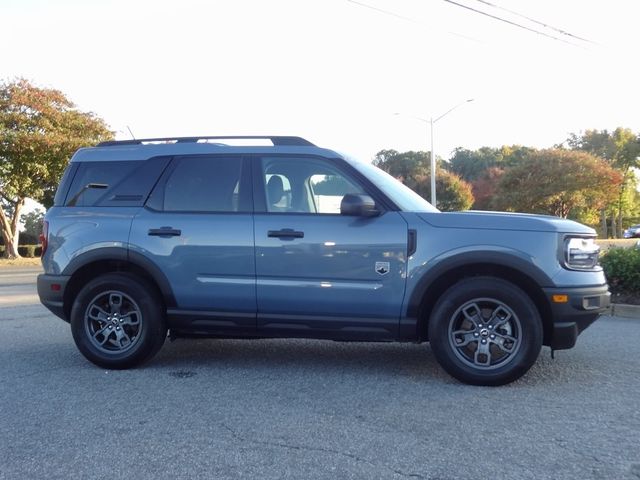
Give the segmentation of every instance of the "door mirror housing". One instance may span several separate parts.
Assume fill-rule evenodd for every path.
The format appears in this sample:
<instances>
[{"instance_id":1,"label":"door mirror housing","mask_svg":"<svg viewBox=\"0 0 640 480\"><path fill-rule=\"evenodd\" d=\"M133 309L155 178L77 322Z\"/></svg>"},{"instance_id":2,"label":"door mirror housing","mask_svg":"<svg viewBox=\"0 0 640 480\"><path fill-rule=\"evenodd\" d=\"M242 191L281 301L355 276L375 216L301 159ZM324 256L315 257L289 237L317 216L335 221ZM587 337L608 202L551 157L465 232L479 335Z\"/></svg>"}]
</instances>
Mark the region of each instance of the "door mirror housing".
<instances>
[{"instance_id":1,"label":"door mirror housing","mask_svg":"<svg viewBox=\"0 0 640 480\"><path fill-rule=\"evenodd\" d=\"M369 217L379 216L381 212L376 208L375 201L370 196L361 194L345 194L341 202L340 211L341 215Z\"/></svg>"}]
</instances>

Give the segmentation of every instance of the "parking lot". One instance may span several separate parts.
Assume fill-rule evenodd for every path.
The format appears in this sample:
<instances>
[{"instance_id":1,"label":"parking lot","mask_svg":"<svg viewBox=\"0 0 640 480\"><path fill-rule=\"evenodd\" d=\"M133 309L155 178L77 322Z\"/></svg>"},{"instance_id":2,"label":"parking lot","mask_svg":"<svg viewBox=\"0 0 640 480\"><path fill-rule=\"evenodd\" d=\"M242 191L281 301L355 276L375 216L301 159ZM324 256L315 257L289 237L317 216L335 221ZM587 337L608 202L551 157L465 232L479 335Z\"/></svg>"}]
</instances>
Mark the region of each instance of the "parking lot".
<instances>
[{"instance_id":1,"label":"parking lot","mask_svg":"<svg viewBox=\"0 0 640 480\"><path fill-rule=\"evenodd\" d=\"M582 335L576 349L558 352L554 361L547 347L529 374L514 384L496 388L463 386L439 369L428 345L348 343L298 340L180 340L167 344L151 363L132 371L106 371L89 364L75 349L68 325L36 303L34 269L0 269L0 478L216 478L306 478L527 479L640 479L640 319L602 318Z\"/></svg>"}]
</instances>

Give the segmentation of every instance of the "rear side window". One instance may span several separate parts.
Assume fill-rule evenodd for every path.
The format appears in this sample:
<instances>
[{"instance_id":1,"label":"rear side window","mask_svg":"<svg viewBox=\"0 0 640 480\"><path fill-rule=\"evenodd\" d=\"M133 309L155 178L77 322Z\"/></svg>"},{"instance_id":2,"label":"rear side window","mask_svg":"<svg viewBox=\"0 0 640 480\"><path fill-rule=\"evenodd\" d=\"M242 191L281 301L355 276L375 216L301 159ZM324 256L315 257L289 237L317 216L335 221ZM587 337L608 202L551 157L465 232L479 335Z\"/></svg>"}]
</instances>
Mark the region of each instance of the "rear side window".
<instances>
[{"instance_id":1,"label":"rear side window","mask_svg":"<svg viewBox=\"0 0 640 480\"><path fill-rule=\"evenodd\" d=\"M125 179L129 176L136 166L139 166L141 162L131 161L115 161L111 162L85 162L80 164L74 178L70 189L67 195L65 204L68 206L94 206L103 198L111 194L116 187Z\"/></svg>"},{"instance_id":2,"label":"rear side window","mask_svg":"<svg viewBox=\"0 0 640 480\"><path fill-rule=\"evenodd\" d=\"M164 187L164 211L211 212L240 212L240 188L242 168L242 162L241 158L225 157L185 157L178 160L178 164L170 175Z\"/></svg>"}]
</instances>

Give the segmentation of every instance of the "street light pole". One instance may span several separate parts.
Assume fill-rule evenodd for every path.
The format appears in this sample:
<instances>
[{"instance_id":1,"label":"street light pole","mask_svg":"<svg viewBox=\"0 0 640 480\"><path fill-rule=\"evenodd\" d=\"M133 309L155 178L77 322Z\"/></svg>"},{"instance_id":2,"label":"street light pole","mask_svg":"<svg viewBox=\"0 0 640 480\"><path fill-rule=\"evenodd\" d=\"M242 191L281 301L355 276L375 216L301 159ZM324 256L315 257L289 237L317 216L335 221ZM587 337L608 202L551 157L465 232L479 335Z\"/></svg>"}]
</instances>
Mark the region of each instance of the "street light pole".
<instances>
[{"instance_id":1,"label":"street light pole","mask_svg":"<svg viewBox=\"0 0 640 480\"><path fill-rule=\"evenodd\" d=\"M430 149L431 195L431 204L436 208L436 161L434 149L434 124L460 106L466 103L472 102L475 99L471 98L459 103L454 106L441 115L434 119L433 116L428 119L412 116L410 117L426 123L427 129L427 134L429 135L431 148ZM393 115L401 115L400 113L396 113Z\"/></svg>"},{"instance_id":2,"label":"street light pole","mask_svg":"<svg viewBox=\"0 0 640 480\"><path fill-rule=\"evenodd\" d=\"M430 156L431 186L431 204L436 208L436 163L434 149L434 140L433 125L438 121L447 115L460 106L466 103L472 102L475 99L471 98L457 104L435 119L432 116L429 121L430 126L431 146Z\"/></svg>"},{"instance_id":3,"label":"street light pole","mask_svg":"<svg viewBox=\"0 0 640 480\"><path fill-rule=\"evenodd\" d=\"M436 163L434 149L434 138L433 127L434 121L432 116L429 121L430 129L430 138L431 142L430 155L430 168L431 176L430 174L431 184L431 204L436 208Z\"/></svg>"}]
</instances>

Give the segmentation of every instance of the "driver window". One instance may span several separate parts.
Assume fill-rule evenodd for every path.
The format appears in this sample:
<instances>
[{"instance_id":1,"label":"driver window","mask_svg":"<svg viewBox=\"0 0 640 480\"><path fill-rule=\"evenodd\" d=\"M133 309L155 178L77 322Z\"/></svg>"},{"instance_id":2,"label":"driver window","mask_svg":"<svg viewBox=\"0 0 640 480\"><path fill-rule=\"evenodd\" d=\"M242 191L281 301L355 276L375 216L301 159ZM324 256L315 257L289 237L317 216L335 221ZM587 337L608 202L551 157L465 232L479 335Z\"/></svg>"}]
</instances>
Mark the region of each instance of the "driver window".
<instances>
[{"instance_id":1,"label":"driver window","mask_svg":"<svg viewBox=\"0 0 640 480\"><path fill-rule=\"evenodd\" d=\"M342 198L349 193L362 193L361 189L356 187L342 176L338 174L315 174L310 177L309 181L310 189L312 192L317 213L328 213L339 214Z\"/></svg>"},{"instance_id":2,"label":"driver window","mask_svg":"<svg viewBox=\"0 0 640 480\"><path fill-rule=\"evenodd\" d=\"M339 214L341 201L346 193L361 194L365 191L355 182L341 172L327 161L317 159L305 158L277 157L279 158L262 158L262 164L267 212L285 212L331 214Z\"/></svg>"}]
</instances>

